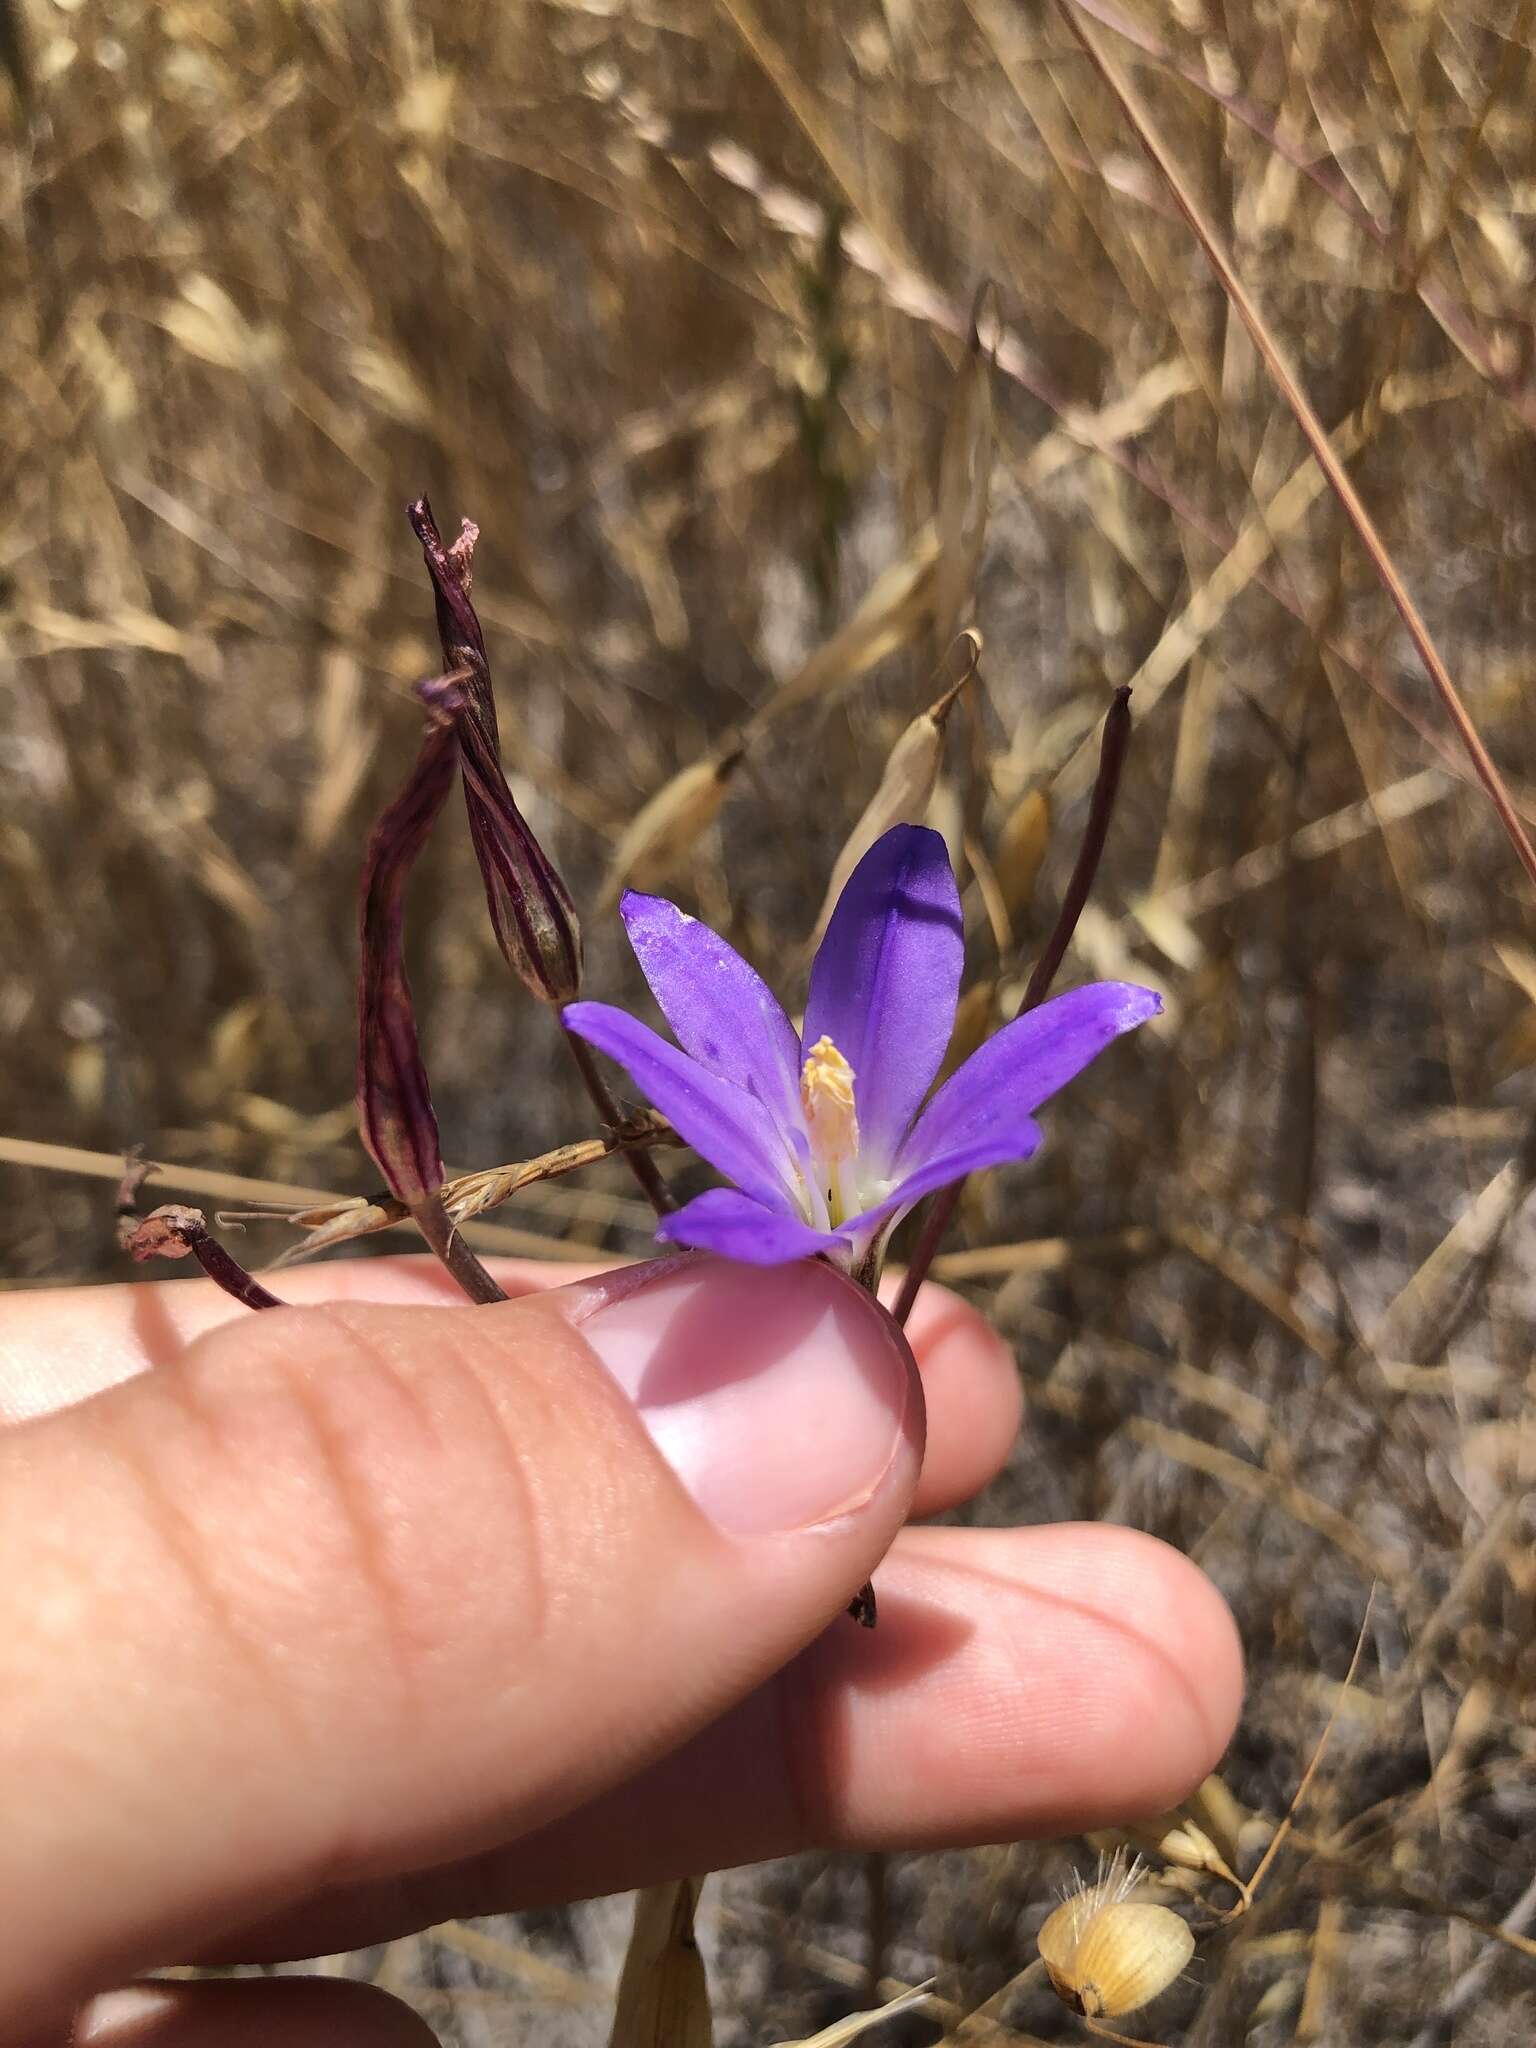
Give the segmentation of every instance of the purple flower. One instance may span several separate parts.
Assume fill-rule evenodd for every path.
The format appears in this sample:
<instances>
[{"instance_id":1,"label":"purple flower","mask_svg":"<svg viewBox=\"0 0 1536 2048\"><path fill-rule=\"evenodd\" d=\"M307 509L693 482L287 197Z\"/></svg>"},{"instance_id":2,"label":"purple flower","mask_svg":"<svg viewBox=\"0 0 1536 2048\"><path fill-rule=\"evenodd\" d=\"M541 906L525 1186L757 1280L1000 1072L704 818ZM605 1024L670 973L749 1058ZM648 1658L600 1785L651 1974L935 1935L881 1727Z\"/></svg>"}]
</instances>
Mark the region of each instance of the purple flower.
<instances>
[{"instance_id":1,"label":"purple flower","mask_svg":"<svg viewBox=\"0 0 1536 2048\"><path fill-rule=\"evenodd\" d=\"M691 1146L736 1186L707 1192L661 1222L658 1236L759 1265L823 1254L852 1269L879 1257L894 1226L919 1199L975 1170L1031 1156L1042 1139L1032 1114L1116 1037L1161 1009L1155 993L1123 982L1090 984L1043 1004L994 1034L922 1107L950 1040L964 958L959 893L939 834L905 824L886 833L860 861L839 899L812 967L802 1036L756 972L716 934L666 900L629 892L620 907L638 961L677 1039L676 1047L619 1008L585 1001L565 1010L567 1027L616 1060Z\"/></svg>"}]
</instances>

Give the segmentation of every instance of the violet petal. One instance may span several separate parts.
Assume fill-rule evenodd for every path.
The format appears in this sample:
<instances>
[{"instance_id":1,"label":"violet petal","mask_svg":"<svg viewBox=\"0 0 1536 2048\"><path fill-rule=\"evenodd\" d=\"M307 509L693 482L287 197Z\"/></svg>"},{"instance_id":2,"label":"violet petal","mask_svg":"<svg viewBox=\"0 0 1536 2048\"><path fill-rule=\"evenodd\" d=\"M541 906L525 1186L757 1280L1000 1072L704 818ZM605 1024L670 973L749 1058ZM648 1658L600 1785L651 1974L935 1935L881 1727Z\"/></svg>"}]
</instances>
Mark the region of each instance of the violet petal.
<instances>
[{"instance_id":1,"label":"violet petal","mask_svg":"<svg viewBox=\"0 0 1536 2048\"><path fill-rule=\"evenodd\" d=\"M902 824L883 835L858 864L842 892L812 967L802 1040L807 1048L828 1035L852 1068L862 1154L878 1164L890 1162L940 1066L952 1029L963 963L963 934L959 895L942 836L927 828Z\"/></svg>"},{"instance_id":2,"label":"violet petal","mask_svg":"<svg viewBox=\"0 0 1536 2048\"><path fill-rule=\"evenodd\" d=\"M709 927L663 898L627 891L620 907L632 948L666 1020L683 1049L713 1073L759 1097L777 1121L791 1128L799 1125L799 1039L779 1002L749 963Z\"/></svg>"},{"instance_id":3,"label":"violet petal","mask_svg":"<svg viewBox=\"0 0 1536 2048\"><path fill-rule=\"evenodd\" d=\"M566 1027L623 1066L636 1085L702 1158L760 1202L790 1215L796 1212L790 1155L774 1120L757 1097L713 1073L623 1010L601 1003L579 1001L563 1012Z\"/></svg>"},{"instance_id":4,"label":"violet petal","mask_svg":"<svg viewBox=\"0 0 1536 2048\"><path fill-rule=\"evenodd\" d=\"M713 1189L661 1220L656 1233L658 1239L701 1248L744 1263L763 1265L785 1264L823 1251L843 1251L846 1241L840 1234L817 1231L797 1217L771 1210L736 1189Z\"/></svg>"},{"instance_id":5,"label":"violet petal","mask_svg":"<svg viewBox=\"0 0 1536 2048\"><path fill-rule=\"evenodd\" d=\"M883 1200L841 1226L841 1235L861 1253L879 1233L893 1226L908 1209L925 1196L973 1172L1030 1158L1043 1141L1043 1132L1030 1116L1021 1112L1008 1119L999 1118L987 1133L953 1148L938 1152L905 1173Z\"/></svg>"},{"instance_id":6,"label":"violet petal","mask_svg":"<svg viewBox=\"0 0 1536 2048\"><path fill-rule=\"evenodd\" d=\"M1061 995L1016 1019L984 1043L948 1080L926 1108L897 1155L896 1172L911 1173L932 1159L983 1139L1034 1110L1068 1083L1120 1034L1138 1025L1162 1009L1158 995L1129 983L1092 983Z\"/></svg>"}]
</instances>

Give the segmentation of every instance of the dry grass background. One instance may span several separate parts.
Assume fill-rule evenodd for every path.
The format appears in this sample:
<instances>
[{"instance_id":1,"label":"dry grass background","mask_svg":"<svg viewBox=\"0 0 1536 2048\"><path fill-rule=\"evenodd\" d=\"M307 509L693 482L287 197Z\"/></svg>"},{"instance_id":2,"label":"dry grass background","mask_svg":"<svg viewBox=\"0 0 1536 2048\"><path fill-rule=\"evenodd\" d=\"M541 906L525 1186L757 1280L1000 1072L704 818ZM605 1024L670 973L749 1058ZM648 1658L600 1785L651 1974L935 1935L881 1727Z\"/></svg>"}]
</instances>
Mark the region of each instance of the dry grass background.
<instances>
[{"instance_id":1,"label":"dry grass background","mask_svg":"<svg viewBox=\"0 0 1536 2048\"><path fill-rule=\"evenodd\" d=\"M1014 984L1049 924L1083 816L1082 737L1127 680L1139 725L1106 867L1068 973L1126 972L1164 987L1169 1012L1059 1107L1042 1162L974 1189L948 1270L1016 1337L1030 1419L986 1518L1113 1517L1157 1531L1200 1558L1235 1603L1251 1660L1251 1701L1206 1823L1251 1868L1333 1709L1374 1579L1364 1658L1297 1830L1251 1915L1202 1942L1194 1973L1134 2029L1166 2042L1526 2042L1536 2021L1536 1599L1531 1281L1536 962L1531 890L1364 553L1166 188L1058 13L1012 0L717 0L9 2L13 92L0 168L3 519L0 523L0 1130L20 1138L361 1192L371 1186L350 1116L353 889L366 826L412 750L409 681L435 666L427 588L401 508L419 489L484 526L477 575L516 786L582 904L593 904L638 809L679 770L751 739L670 883L793 991L828 870L902 726L922 705L968 577L954 509L929 528L975 286L991 278L1006 331L993 380L992 511L974 583L982 675L951 730L934 812L966 862L974 981ZM1529 4L1355 4L1091 4L1129 72L1328 426L1525 817L1536 813L1528 650L1536 606L1536 22ZM466 845L445 831L415 889L416 988L451 1162L511 1161L591 1129L544 1025L494 955ZM1043 1986L1030 1939L1079 1846L1025 1845L890 1865L882 1961L903 1982L934 1970L965 2042L1082 2039ZM442 1935L335 1965L410 1986L450 2042L599 2041L623 1922L613 1906ZM801 2033L862 2001L870 1872L812 1861L731 1878L704 1913L726 2043ZM118 1273L102 1182L12 1166L0 1221L6 1271L22 1283ZM500 1220L556 1240L640 1251L646 1217L613 1164L521 1195ZM609 916L587 916L592 992L636 994ZM814 659L802 700L751 722Z\"/></svg>"}]
</instances>

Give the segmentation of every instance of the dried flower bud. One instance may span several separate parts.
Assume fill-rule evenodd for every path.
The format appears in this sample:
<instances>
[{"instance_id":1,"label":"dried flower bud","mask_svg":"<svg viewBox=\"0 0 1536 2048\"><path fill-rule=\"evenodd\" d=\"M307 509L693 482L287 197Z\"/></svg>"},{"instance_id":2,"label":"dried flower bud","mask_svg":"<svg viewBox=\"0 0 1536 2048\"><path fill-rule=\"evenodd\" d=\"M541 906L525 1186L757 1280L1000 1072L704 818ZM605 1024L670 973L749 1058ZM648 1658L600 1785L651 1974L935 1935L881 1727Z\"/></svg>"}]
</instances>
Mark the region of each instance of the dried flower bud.
<instances>
[{"instance_id":1,"label":"dried flower bud","mask_svg":"<svg viewBox=\"0 0 1536 2048\"><path fill-rule=\"evenodd\" d=\"M1194 1939L1186 1923L1168 1907L1132 1897L1140 1882L1139 1867L1116 1857L1098 1883L1070 1894L1047 1918L1038 1937L1038 1948L1054 1990L1068 2006L1091 2019L1128 2014L1151 2002L1177 1979L1193 1955Z\"/></svg>"},{"instance_id":2,"label":"dried flower bud","mask_svg":"<svg viewBox=\"0 0 1536 2048\"><path fill-rule=\"evenodd\" d=\"M427 731L407 786L383 814L371 838L365 860L362 892L357 1105L362 1138L396 1198L413 1208L436 1190L444 1179L437 1124L418 1040L403 953L403 898L408 877L452 785L458 750L453 725L437 725Z\"/></svg>"},{"instance_id":3,"label":"dried flower bud","mask_svg":"<svg viewBox=\"0 0 1536 2048\"><path fill-rule=\"evenodd\" d=\"M451 717L457 732L468 817L496 940L506 960L538 999L558 1005L574 999L580 990L582 961L581 929L566 887L518 808L501 766L498 723L483 633L469 595L477 528L467 520L455 545L444 546L426 499L417 500L408 511L434 585L438 626L447 676L430 700L439 714Z\"/></svg>"}]
</instances>

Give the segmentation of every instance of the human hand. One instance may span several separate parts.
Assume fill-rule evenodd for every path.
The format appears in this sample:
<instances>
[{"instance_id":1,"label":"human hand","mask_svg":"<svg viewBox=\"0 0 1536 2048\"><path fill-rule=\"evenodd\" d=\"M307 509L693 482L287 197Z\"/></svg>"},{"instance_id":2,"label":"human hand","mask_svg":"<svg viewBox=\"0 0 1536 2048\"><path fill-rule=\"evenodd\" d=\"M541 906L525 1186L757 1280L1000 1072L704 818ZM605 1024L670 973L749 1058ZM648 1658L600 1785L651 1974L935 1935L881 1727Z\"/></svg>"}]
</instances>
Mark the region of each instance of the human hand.
<instances>
[{"instance_id":1,"label":"human hand","mask_svg":"<svg viewBox=\"0 0 1536 2048\"><path fill-rule=\"evenodd\" d=\"M285 1275L295 1307L251 1316L199 1281L0 1296L0 1668L1 2039L55 2048L91 1995L172 1961L295 1958L373 1942L444 1919L586 1896L811 1847L911 1849L1078 1830L1171 1805L1213 1765L1235 1721L1242 1675L1231 1617L1199 1570L1153 1539L1107 1525L975 1531L902 1526L969 1497L999 1469L1018 1425L1014 1361L976 1313L937 1287L920 1295L910 1341L846 1279L816 1263L762 1271L691 1256L569 1281L570 1268L501 1266L507 1306L451 1307L441 1270L420 1259L359 1261ZM419 2020L364 1985L289 1980L162 1984L95 1999L73 2038L103 2048L230 2048L260 2041L373 2048L431 2040ZM850 1593L879 1564L880 1626L873 1636L840 1618Z\"/></svg>"}]
</instances>

